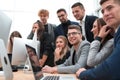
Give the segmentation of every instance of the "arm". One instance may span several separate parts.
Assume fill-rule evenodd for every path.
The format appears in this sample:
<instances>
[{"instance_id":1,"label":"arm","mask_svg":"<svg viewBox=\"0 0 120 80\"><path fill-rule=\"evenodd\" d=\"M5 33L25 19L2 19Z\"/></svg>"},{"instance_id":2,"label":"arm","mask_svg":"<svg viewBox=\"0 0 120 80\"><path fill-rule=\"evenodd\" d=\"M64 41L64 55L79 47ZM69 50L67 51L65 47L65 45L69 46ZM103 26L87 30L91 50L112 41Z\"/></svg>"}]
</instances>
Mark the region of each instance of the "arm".
<instances>
[{"instance_id":1,"label":"arm","mask_svg":"<svg viewBox=\"0 0 120 80\"><path fill-rule=\"evenodd\" d=\"M39 60L40 66L43 66L46 61L48 57L49 56L44 55L43 54L42 59Z\"/></svg>"},{"instance_id":2,"label":"arm","mask_svg":"<svg viewBox=\"0 0 120 80\"><path fill-rule=\"evenodd\" d=\"M58 73L76 73L77 70L80 68L85 67L87 63L87 57L88 57L89 47L90 47L89 43L85 43L79 48L80 52L77 53L81 55L79 55L77 62L75 65L72 65L72 63L66 66L57 66L57 69L58 69ZM69 59L70 61L69 62L72 62L72 59L71 60ZM67 64L67 61L66 64ZM64 64L65 65L65 63ZM81 52L81 53L80 53Z\"/></svg>"},{"instance_id":3,"label":"arm","mask_svg":"<svg viewBox=\"0 0 120 80\"><path fill-rule=\"evenodd\" d=\"M12 52L12 45L9 39L7 46L7 50L8 54L11 54Z\"/></svg>"},{"instance_id":4,"label":"arm","mask_svg":"<svg viewBox=\"0 0 120 80\"><path fill-rule=\"evenodd\" d=\"M54 62L58 61L60 58L60 53L62 49L63 48L57 47L54 52Z\"/></svg>"},{"instance_id":5,"label":"arm","mask_svg":"<svg viewBox=\"0 0 120 80\"><path fill-rule=\"evenodd\" d=\"M91 43L91 44L88 57L87 64L89 66L95 66L102 62L104 60L112 53L113 47L113 39L111 39L107 41L105 45L104 43L104 45L101 49L100 51L99 51L101 43L99 42L101 41L95 40Z\"/></svg>"},{"instance_id":6,"label":"arm","mask_svg":"<svg viewBox=\"0 0 120 80\"><path fill-rule=\"evenodd\" d=\"M111 55L109 56L111 57L109 57L103 62L95 68L84 71L79 74L79 78L82 80L101 80L99 79L104 80L112 80L110 79L115 80L119 80L120 79L119 75L120 77L120 71L119 73L120 69L120 59L119 61L120 57L120 53L119 55L120 51L120 40L118 44L117 42L116 45Z\"/></svg>"},{"instance_id":7,"label":"arm","mask_svg":"<svg viewBox=\"0 0 120 80\"><path fill-rule=\"evenodd\" d=\"M69 58L62 64L55 67L48 67L48 66L43 68L42 70L45 72L54 73L54 72L57 73L55 72L60 73L76 73L76 71L80 68L87 66L86 65L88 54L89 49L90 45L89 43L84 43L79 47L79 51L77 52L79 57L78 56L77 61L75 65L72 64L72 58L73 54L71 54ZM72 49L71 50L72 52Z\"/></svg>"},{"instance_id":8,"label":"arm","mask_svg":"<svg viewBox=\"0 0 120 80\"><path fill-rule=\"evenodd\" d=\"M63 63L69 58L70 54L69 50L66 54L66 55L63 56L63 58L56 61L55 62L56 65L62 64Z\"/></svg>"},{"instance_id":9,"label":"arm","mask_svg":"<svg viewBox=\"0 0 120 80\"><path fill-rule=\"evenodd\" d=\"M41 48L40 52L42 55L40 60L40 64L41 62L44 66L47 59L49 56L50 55L54 54L49 52L52 52L50 51L52 47L51 46L50 41L51 43L51 39L49 38L49 34L45 32L46 33L43 33L42 37L41 35L42 39L41 37L41 41L40 45L41 43L40 48Z\"/></svg>"},{"instance_id":10,"label":"arm","mask_svg":"<svg viewBox=\"0 0 120 80\"><path fill-rule=\"evenodd\" d=\"M31 31L27 38L28 39L32 39L34 35L35 34Z\"/></svg>"}]
</instances>

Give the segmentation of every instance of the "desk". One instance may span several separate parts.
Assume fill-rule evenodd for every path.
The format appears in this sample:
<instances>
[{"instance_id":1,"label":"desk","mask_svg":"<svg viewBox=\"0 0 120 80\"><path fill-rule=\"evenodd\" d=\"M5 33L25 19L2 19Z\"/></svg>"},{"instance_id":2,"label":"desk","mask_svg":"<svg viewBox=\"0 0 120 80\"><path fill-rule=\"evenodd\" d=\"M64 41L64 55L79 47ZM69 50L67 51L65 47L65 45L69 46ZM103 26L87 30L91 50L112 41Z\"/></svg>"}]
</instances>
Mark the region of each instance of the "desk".
<instances>
[{"instance_id":1,"label":"desk","mask_svg":"<svg viewBox=\"0 0 120 80\"><path fill-rule=\"evenodd\" d=\"M13 80L34 80L34 75L33 77L32 72L26 73L22 70L20 70L16 72L13 72ZM0 80L5 80L5 77L4 76L0 76Z\"/></svg>"},{"instance_id":2,"label":"desk","mask_svg":"<svg viewBox=\"0 0 120 80\"><path fill-rule=\"evenodd\" d=\"M27 72L29 71L25 72L22 70L18 70L17 72L13 72L13 80L34 80L34 77L31 71ZM60 75L64 76L65 75L69 76L73 76L77 77L74 75L76 74L54 74L44 73L44 76L50 75L48 76L52 75L56 75L60 76ZM0 76L0 80L5 80L4 76ZM76 78L77 79L75 80L80 80L78 79Z\"/></svg>"}]
</instances>

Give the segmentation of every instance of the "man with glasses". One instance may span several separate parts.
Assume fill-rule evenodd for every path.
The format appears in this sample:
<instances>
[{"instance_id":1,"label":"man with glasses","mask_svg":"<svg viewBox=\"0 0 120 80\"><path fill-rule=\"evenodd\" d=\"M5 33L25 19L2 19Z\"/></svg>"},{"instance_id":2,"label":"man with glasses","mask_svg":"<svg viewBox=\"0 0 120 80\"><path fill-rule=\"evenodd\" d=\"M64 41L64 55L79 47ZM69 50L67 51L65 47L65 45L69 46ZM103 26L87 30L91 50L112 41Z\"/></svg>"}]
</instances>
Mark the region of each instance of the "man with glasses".
<instances>
[{"instance_id":1,"label":"man with glasses","mask_svg":"<svg viewBox=\"0 0 120 80\"><path fill-rule=\"evenodd\" d=\"M55 38L57 38L57 36L62 35L66 37L67 37L68 26L72 24L79 25L77 22L75 22L68 20L67 15L68 17L66 10L62 8L57 11L57 15L59 19L59 22L60 20L61 24L59 24L55 30ZM70 43L69 46L71 47Z\"/></svg>"},{"instance_id":2,"label":"man with glasses","mask_svg":"<svg viewBox=\"0 0 120 80\"><path fill-rule=\"evenodd\" d=\"M43 73L44 72L51 73L72 73L72 74L76 73L76 71L80 68L86 67L87 59L89 50L90 44L88 41L84 40L82 40L82 36L81 31L79 26L75 25L71 25L68 27L68 31L67 35L69 42L73 45L70 51L70 56L63 64L53 67L46 66L42 68Z\"/></svg>"}]
</instances>

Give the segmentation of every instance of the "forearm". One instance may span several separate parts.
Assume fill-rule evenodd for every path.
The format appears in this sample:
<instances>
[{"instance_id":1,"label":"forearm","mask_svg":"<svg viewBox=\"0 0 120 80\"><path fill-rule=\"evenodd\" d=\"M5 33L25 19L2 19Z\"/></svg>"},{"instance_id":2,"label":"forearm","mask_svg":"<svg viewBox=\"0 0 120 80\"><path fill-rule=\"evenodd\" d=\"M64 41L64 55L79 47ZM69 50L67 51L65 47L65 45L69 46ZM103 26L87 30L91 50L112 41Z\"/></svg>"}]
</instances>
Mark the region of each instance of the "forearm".
<instances>
[{"instance_id":1,"label":"forearm","mask_svg":"<svg viewBox=\"0 0 120 80\"><path fill-rule=\"evenodd\" d=\"M104 64L100 65L96 68L91 69L84 71L80 73L79 78L81 80L111 80L112 78L111 79L111 74L109 73L112 73L108 70L110 69L108 68L106 63L102 63Z\"/></svg>"},{"instance_id":2,"label":"forearm","mask_svg":"<svg viewBox=\"0 0 120 80\"><path fill-rule=\"evenodd\" d=\"M44 55L43 55L41 60L40 58L40 65L43 66L44 65L46 61L48 56Z\"/></svg>"},{"instance_id":3,"label":"forearm","mask_svg":"<svg viewBox=\"0 0 120 80\"><path fill-rule=\"evenodd\" d=\"M91 44L88 56L87 63L88 66L95 66L95 60L96 56L98 53L100 46L100 41L96 40L94 40Z\"/></svg>"}]
</instances>

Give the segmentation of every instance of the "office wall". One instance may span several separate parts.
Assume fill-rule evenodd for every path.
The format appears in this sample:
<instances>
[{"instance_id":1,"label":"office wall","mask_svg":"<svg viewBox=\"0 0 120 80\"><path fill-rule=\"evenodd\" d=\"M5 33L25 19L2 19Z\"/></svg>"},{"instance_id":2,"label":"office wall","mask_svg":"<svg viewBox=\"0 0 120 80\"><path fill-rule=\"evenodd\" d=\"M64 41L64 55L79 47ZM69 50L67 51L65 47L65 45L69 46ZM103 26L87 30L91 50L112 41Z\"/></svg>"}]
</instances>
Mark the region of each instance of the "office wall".
<instances>
[{"instance_id":1,"label":"office wall","mask_svg":"<svg viewBox=\"0 0 120 80\"><path fill-rule=\"evenodd\" d=\"M50 12L50 16L48 22L58 25L60 23L57 17L56 13L57 9L61 8L65 8L67 10L68 14L68 18L72 20L76 21L72 14L71 7L72 3L73 5L74 3L79 1L83 3L85 7L86 11L86 14L98 15L95 11L98 7L98 3L97 1L99 0L0 0L0 10L1 10L9 16L12 20L13 21L12 26L10 33L15 30L17 30L22 34L23 38L26 38L28 34L29 34L32 27L32 25L35 21L39 19L38 15L37 15L39 10L43 8L46 9L48 9Z\"/></svg>"}]
</instances>

